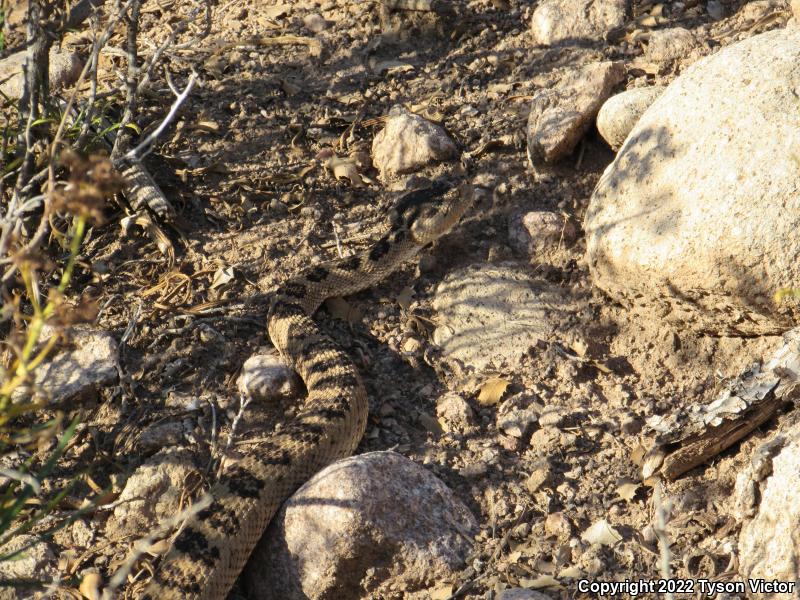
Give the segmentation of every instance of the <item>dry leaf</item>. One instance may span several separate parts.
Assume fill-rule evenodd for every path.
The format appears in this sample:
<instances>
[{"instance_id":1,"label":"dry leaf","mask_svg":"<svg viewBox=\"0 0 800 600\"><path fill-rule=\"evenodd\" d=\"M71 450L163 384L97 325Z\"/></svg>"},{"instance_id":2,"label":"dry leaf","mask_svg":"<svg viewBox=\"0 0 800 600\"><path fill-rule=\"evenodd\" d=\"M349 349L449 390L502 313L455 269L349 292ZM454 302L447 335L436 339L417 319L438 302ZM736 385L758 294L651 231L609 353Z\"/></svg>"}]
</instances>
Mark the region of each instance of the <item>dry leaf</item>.
<instances>
[{"instance_id":1,"label":"dry leaf","mask_svg":"<svg viewBox=\"0 0 800 600\"><path fill-rule=\"evenodd\" d=\"M643 27L650 28L657 27L658 23L657 19L653 16L648 15L648 16L641 17L638 21L639 25Z\"/></svg>"},{"instance_id":2,"label":"dry leaf","mask_svg":"<svg viewBox=\"0 0 800 600\"><path fill-rule=\"evenodd\" d=\"M561 570L558 574L559 579L581 579L586 575L576 566L572 565Z\"/></svg>"},{"instance_id":3,"label":"dry leaf","mask_svg":"<svg viewBox=\"0 0 800 600\"><path fill-rule=\"evenodd\" d=\"M632 451L630 456L632 463L638 467L641 467L644 461L644 458L647 453L647 449L641 444L637 444Z\"/></svg>"},{"instance_id":4,"label":"dry leaf","mask_svg":"<svg viewBox=\"0 0 800 600\"><path fill-rule=\"evenodd\" d=\"M623 539L617 530L612 527L605 519L601 519L588 528L581 536L582 541L592 544L596 544L612 546Z\"/></svg>"},{"instance_id":5,"label":"dry leaf","mask_svg":"<svg viewBox=\"0 0 800 600\"><path fill-rule=\"evenodd\" d=\"M520 578L519 585L524 588L531 589L554 588L560 588L562 587L558 580L549 575L542 575L533 579L529 578Z\"/></svg>"},{"instance_id":6,"label":"dry leaf","mask_svg":"<svg viewBox=\"0 0 800 600\"><path fill-rule=\"evenodd\" d=\"M413 301L414 290L410 287L406 286L400 293L397 297L397 302L400 307L404 310L408 310L410 307Z\"/></svg>"},{"instance_id":7,"label":"dry leaf","mask_svg":"<svg viewBox=\"0 0 800 600\"><path fill-rule=\"evenodd\" d=\"M498 403L504 394L511 382L505 379L498 377L493 377L485 381L482 385L477 399L480 404L484 406L490 406Z\"/></svg>"},{"instance_id":8,"label":"dry leaf","mask_svg":"<svg viewBox=\"0 0 800 600\"><path fill-rule=\"evenodd\" d=\"M263 12L266 17L271 19L275 19L284 16L290 12L291 8L290 4L277 4L277 5L266 7Z\"/></svg>"},{"instance_id":9,"label":"dry leaf","mask_svg":"<svg viewBox=\"0 0 800 600\"><path fill-rule=\"evenodd\" d=\"M628 502L632 501L635 496L637 491L640 486L639 483L631 481L624 481L618 485L616 491L618 497Z\"/></svg>"},{"instance_id":10,"label":"dry leaf","mask_svg":"<svg viewBox=\"0 0 800 600\"><path fill-rule=\"evenodd\" d=\"M348 179L354 187L359 187L363 185L363 181L359 173L354 159L350 158L340 158L333 155L323 164L333 175L337 179Z\"/></svg>"},{"instance_id":11,"label":"dry leaf","mask_svg":"<svg viewBox=\"0 0 800 600\"><path fill-rule=\"evenodd\" d=\"M233 267L227 266L229 267L221 267L214 273L210 288L213 290L229 285L236 277L236 273Z\"/></svg>"},{"instance_id":12,"label":"dry leaf","mask_svg":"<svg viewBox=\"0 0 800 600\"><path fill-rule=\"evenodd\" d=\"M79 590L83 597L89 600L100 600L100 586L102 582L101 576L97 573L87 573L83 578L79 586Z\"/></svg>"},{"instance_id":13,"label":"dry leaf","mask_svg":"<svg viewBox=\"0 0 800 600\"><path fill-rule=\"evenodd\" d=\"M394 60L387 60L385 61L381 61L371 65L372 71L378 75L396 73L400 73L414 70L416 68L412 64L405 62Z\"/></svg>"},{"instance_id":14,"label":"dry leaf","mask_svg":"<svg viewBox=\"0 0 800 600\"><path fill-rule=\"evenodd\" d=\"M196 130L202 131L210 133L219 133L220 129L220 125L213 121L199 121L192 126Z\"/></svg>"},{"instance_id":15,"label":"dry leaf","mask_svg":"<svg viewBox=\"0 0 800 600\"><path fill-rule=\"evenodd\" d=\"M454 587L452 584L447 584L428 591L430 600L446 600L451 597Z\"/></svg>"},{"instance_id":16,"label":"dry leaf","mask_svg":"<svg viewBox=\"0 0 800 600\"><path fill-rule=\"evenodd\" d=\"M171 542L167 539L163 539L156 542L149 546L147 550L147 553L153 556L157 556L165 554L172 546Z\"/></svg>"}]
</instances>

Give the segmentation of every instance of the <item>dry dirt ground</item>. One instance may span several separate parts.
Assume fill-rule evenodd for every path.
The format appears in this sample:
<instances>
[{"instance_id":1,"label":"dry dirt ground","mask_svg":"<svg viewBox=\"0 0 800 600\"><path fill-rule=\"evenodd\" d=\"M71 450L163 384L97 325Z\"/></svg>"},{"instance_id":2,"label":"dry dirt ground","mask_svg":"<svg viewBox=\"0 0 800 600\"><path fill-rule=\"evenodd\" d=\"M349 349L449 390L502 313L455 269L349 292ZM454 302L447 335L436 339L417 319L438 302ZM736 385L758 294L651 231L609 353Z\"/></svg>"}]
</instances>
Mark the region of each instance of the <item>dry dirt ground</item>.
<instances>
[{"instance_id":1,"label":"dry dirt ground","mask_svg":"<svg viewBox=\"0 0 800 600\"><path fill-rule=\"evenodd\" d=\"M142 442L142 432L169 421L189 424L192 442L179 440L197 456L197 488L205 480L216 434L223 440L238 406L236 380L241 364L252 352L271 347L264 326L266 293L283 279L313 263L365 248L383 229L393 190L403 189L404 181L382 182L367 163L372 141L390 107L401 103L441 123L462 151L474 154L467 175L457 161L432 166L421 174L455 173L491 190L453 233L429 249L422 269L411 263L380 285L348 299L359 315L346 322L322 310L319 319L356 362L369 392L371 415L359 452L393 449L431 469L469 506L482 525L473 554L459 581L440 582L436 598L462 586L464 598L488 598L508 586L534 587L553 597L581 597L572 578L579 571L591 579L660 578L659 551L652 527L654 489L641 485L636 463L646 418L711 398L720 379L733 376L775 340L717 339L666 326L657 319L633 316L593 289L585 262L581 223L592 188L614 155L594 131L548 178L535 179L526 164L525 129L529 96L562 69L604 59L627 61L627 87L669 82L684 67L679 60L658 74L631 65L643 48L627 41L555 48L536 47L528 30L534 2L527 0L471 0L461 6L458 20L443 20L429 14L400 14L382 22L379 2L297 1L280 8L254 0L234 0L214 5L212 33L197 46L173 53L169 67L184 75L189 64L197 64L201 80L162 142L144 162L177 210L178 219L165 229L175 250L172 265L143 231L121 234L118 211L88 237L73 293L96 296L105 307L97 325L120 338L131 327L119 356L125 380L82 408L84 417L63 476L87 467L95 486L115 488L157 448ZM437 283L455 267L508 259L580 299L579 308L563 315L554 335L530 349L521 368L500 374L512 382L505 399L521 392L535 395L550 425L535 424L519 439L497 430L496 415L503 405L480 406L473 389L457 389L441 370L399 350L412 313L436 319L429 302ZM725 515L736 471L763 433L758 434L664 490L674 507L668 527L674 576L723 578L735 568L736 527ZM519 208L555 210L577 228L577 240L531 257L514 255L508 244L508 216ZM82 548L69 529L55 537L56 547L68 572L94 567L105 577L129 549L99 537L109 512L98 511L83 521L98 537ZM714 23L700 3L689 1L686 13L671 24L700 29L704 54L760 30L736 16L744 2L723 3L731 18ZM448 392L462 393L475 412L474 427L465 435L445 435L436 423L436 399ZM369 183L359 186L335 178L321 164L330 151L362 161ZM146 2L141 36L158 39L178 9L175 2ZM323 50L301 45L241 45L213 53L213 48L250 37L284 35L316 36ZM602 518L615 525L623 540L611 547L580 542L582 533ZM161 120L170 95L157 91L147 96L143 128ZM227 285L211 287L218 268L233 268L235 276ZM326 21L323 31L311 32L303 20L314 13ZM417 303L406 311L397 299L411 285ZM253 407L271 419L287 407ZM105 66L108 77L123 63L112 55ZM76 499L91 490L83 482L71 493ZM414 65L385 70L387 60ZM401 36L385 35L390 25L399 29ZM184 410L192 398L200 410ZM652 8L636 5L634 16Z\"/></svg>"}]
</instances>

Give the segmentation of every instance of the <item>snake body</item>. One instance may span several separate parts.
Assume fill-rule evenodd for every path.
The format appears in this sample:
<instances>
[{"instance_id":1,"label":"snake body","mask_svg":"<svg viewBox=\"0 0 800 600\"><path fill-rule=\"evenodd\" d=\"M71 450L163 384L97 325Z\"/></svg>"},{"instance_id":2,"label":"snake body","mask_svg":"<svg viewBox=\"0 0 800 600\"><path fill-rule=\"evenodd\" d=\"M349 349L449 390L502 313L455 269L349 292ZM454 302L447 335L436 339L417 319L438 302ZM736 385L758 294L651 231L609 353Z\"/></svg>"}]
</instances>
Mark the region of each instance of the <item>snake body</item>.
<instances>
[{"instance_id":1,"label":"snake body","mask_svg":"<svg viewBox=\"0 0 800 600\"><path fill-rule=\"evenodd\" d=\"M210 491L213 501L182 528L142 596L150 600L182 600L189 599L224 600L262 534L284 500L320 469L336 460L349 456L356 448L365 430L368 411L368 397L357 370L347 354L318 327L312 316L326 298L350 294L374 285L428 244L447 232L471 205L472 189L465 185L454 200L442 199L452 185L439 179L428 189L414 190L401 197L391 212L391 230L365 252L313 267L281 285L272 297L268 317L268 334L284 360L300 374L309 393L305 403L293 420L259 447L259 455L249 455L227 467Z\"/></svg>"}]
</instances>

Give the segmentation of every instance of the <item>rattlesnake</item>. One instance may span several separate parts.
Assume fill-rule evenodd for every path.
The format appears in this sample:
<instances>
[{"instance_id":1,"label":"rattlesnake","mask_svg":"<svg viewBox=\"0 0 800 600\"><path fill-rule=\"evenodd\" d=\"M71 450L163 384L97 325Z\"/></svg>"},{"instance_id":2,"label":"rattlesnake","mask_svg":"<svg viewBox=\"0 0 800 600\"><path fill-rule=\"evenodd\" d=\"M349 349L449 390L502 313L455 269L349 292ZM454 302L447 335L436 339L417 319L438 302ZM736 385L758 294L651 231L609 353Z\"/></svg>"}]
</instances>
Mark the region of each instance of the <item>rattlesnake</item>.
<instances>
[{"instance_id":1,"label":"rattlesnake","mask_svg":"<svg viewBox=\"0 0 800 600\"><path fill-rule=\"evenodd\" d=\"M440 200L453 185L437 179L429 189L415 190L401 197L391 212L391 230L365 252L311 268L280 286L272 297L268 318L268 330L271 340L282 356L300 375L308 389L308 398L297 416L259 448L259 456L249 455L225 468L221 477L210 491L213 501L181 530L142 596L151 600L224 599L266 527L284 500L321 468L353 453L365 430L368 408L367 395L356 368L343 350L317 326L311 317L326 298L354 293L377 283L425 246L444 234L456 223L471 204L473 191L469 185L462 186L456 199Z\"/></svg>"}]
</instances>

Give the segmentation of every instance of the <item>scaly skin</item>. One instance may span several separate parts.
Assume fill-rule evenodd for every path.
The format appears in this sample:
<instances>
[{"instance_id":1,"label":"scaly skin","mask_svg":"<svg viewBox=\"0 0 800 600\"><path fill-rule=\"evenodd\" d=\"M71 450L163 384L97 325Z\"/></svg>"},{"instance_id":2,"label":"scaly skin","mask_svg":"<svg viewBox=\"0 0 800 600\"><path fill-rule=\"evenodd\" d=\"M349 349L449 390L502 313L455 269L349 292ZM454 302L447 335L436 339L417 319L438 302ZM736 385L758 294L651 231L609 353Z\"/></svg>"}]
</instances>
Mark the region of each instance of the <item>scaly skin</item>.
<instances>
[{"instance_id":1,"label":"scaly skin","mask_svg":"<svg viewBox=\"0 0 800 600\"><path fill-rule=\"evenodd\" d=\"M212 504L197 514L178 535L156 574L146 588L143 598L153 600L180 600L193 599L224 600L263 532L285 499L314 474L329 464L352 454L364 433L368 411L367 395L356 368L347 355L318 326L311 317L326 297L347 295L374 285L427 245L448 231L471 205L473 194L469 186L462 187L458 199L444 201L439 199L450 188L449 184L435 183L432 189L411 191L399 200L391 214L392 229L369 249L359 254L311 268L280 286L273 297L268 317L268 329L271 340L282 356L301 376L308 391L306 402L295 418L260 447L258 456L251 455L226 467L220 479L211 489Z\"/></svg>"}]
</instances>

